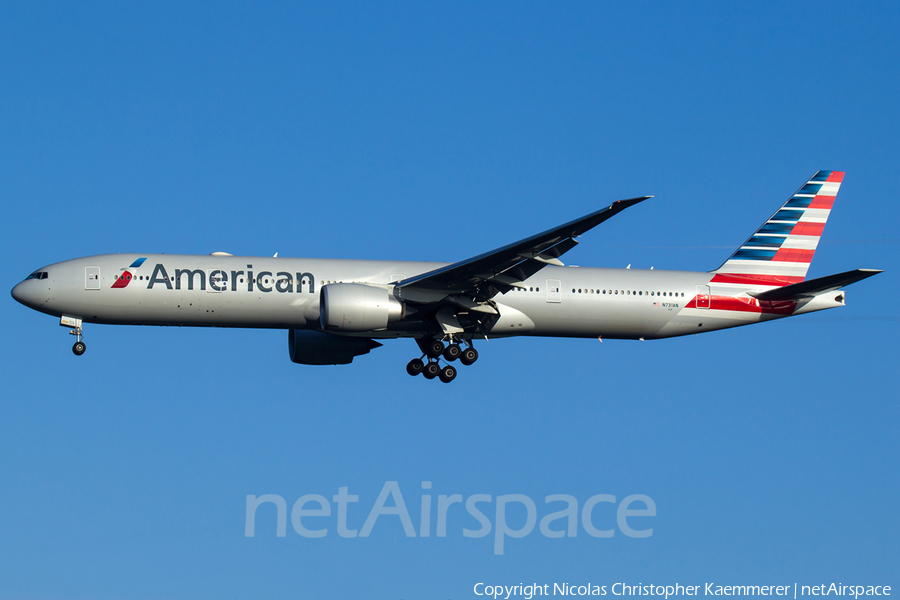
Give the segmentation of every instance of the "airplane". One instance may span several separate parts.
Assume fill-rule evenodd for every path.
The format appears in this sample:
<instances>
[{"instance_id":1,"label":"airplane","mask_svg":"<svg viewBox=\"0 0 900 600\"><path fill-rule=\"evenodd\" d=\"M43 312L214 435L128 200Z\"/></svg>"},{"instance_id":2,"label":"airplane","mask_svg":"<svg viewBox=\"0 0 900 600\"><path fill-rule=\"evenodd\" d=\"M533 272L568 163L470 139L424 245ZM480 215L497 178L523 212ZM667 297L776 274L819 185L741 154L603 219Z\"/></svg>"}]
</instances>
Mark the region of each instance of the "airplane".
<instances>
[{"instance_id":1,"label":"airplane","mask_svg":"<svg viewBox=\"0 0 900 600\"><path fill-rule=\"evenodd\" d=\"M58 262L34 271L12 289L12 297L26 306L55 317L76 336L73 354L84 354L83 323L173 326L272 328L288 330L289 359L303 365L347 364L393 338L413 338L421 352L407 364L407 373L448 383L457 377L456 361L469 366L478 360L474 340L526 336L652 340L725 329L843 306L846 286L881 272L874 269L859 269L809 280L805 278L845 173L819 170L718 268L710 272L566 267L559 258L578 244L578 237L620 212L653 196L620 200L603 209L497 249L452 264L420 262L234 256L224 252L201 255L141 254L106 254Z\"/></svg>"}]
</instances>

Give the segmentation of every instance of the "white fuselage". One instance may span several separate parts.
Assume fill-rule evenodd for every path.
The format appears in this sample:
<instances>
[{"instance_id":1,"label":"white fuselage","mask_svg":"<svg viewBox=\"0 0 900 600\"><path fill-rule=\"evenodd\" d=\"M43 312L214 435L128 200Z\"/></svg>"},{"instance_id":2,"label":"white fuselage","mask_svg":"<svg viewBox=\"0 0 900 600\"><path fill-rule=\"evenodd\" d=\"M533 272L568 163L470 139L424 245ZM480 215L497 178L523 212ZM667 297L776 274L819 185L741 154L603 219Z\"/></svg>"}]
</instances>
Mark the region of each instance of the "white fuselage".
<instances>
[{"instance_id":1,"label":"white fuselage","mask_svg":"<svg viewBox=\"0 0 900 600\"><path fill-rule=\"evenodd\" d=\"M392 289L392 282L437 269L443 263L385 261L221 256L110 254L63 261L41 269L47 277L22 281L13 291L14 298L48 315L72 317L91 323L301 329L320 329L320 289L331 283L362 283ZM547 266L509 292L493 298L500 316L489 332L490 338L516 335L645 339L670 337L748 324L842 304L843 296L807 306L799 302L760 303L747 294L747 285L711 284L712 273L676 271ZM414 337L422 333L392 324L386 328L362 333L372 338Z\"/></svg>"}]
</instances>

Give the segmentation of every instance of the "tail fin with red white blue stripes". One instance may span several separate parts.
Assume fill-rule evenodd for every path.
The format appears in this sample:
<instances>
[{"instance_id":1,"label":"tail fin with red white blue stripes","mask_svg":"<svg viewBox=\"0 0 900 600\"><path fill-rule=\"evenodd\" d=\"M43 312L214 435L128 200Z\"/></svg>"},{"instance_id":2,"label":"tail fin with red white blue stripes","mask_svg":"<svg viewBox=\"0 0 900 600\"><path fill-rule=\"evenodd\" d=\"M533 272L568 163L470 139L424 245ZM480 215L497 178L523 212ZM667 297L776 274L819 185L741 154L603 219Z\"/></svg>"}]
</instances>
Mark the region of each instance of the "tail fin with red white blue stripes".
<instances>
[{"instance_id":1,"label":"tail fin with red white blue stripes","mask_svg":"<svg viewBox=\"0 0 900 600\"><path fill-rule=\"evenodd\" d=\"M844 176L842 171L818 171L720 267L714 271L712 282L770 286L783 286L803 282Z\"/></svg>"}]
</instances>

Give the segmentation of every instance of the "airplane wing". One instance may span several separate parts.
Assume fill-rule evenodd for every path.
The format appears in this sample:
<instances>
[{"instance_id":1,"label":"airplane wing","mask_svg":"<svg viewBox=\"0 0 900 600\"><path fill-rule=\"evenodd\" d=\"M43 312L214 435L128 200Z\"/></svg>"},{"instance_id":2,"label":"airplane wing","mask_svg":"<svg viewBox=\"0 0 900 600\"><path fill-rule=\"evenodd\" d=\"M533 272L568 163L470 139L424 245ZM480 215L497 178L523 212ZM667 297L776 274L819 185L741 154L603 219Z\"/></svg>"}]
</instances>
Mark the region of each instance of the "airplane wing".
<instances>
[{"instance_id":1,"label":"airplane wing","mask_svg":"<svg viewBox=\"0 0 900 600\"><path fill-rule=\"evenodd\" d=\"M429 272L405 279L397 283L395 289L403 300L427 302L437 301L451 294L464 294L487 300L499 293L509 291L517 283L526 279L547 265L562 265L558 258L579 243L575 238L629 207L653 196L646 196L614 202L610 206L546 231L491 251Z\"/></svg>"},{"instance_id":2,"label":"airplane wing","mask_svg":"<svg viewBox=\"0 0 900 600\"><path fill-rule=\"evenodd\" d=\"M882 272L881 270L869 269L858 269L771 289L763 292L750 292L749 294L757 299L766 301L795 300L802 298L812 297L820 293L832 291L859 281Z\"/></svg>"}]
</instances>

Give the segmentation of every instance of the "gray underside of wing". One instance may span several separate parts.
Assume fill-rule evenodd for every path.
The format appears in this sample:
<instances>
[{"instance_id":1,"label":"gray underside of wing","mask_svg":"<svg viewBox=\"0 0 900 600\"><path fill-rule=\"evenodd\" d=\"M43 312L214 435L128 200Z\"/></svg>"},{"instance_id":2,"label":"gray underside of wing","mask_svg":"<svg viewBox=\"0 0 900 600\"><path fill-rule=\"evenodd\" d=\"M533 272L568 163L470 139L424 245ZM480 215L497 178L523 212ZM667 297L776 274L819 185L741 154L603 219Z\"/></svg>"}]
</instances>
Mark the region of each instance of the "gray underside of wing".
<instances>
[{"instance_id":1,"label":"gray underside of wing","mask_svg":"<svg viewBox=\"0 0 900 600\"><path fill-rule=\"evenodd\" d=\"M579 243L575 238L629 207L651 197L646 196L615 202L608 207L543 232L486 253L422 274L397 282L395 289L403 300L427 302L434 301L451 294L464 294L487 300L499 293L507 291L517 283L530 277L549 264L560 265L559 257Z\"/></svg>"}]
</instances>

